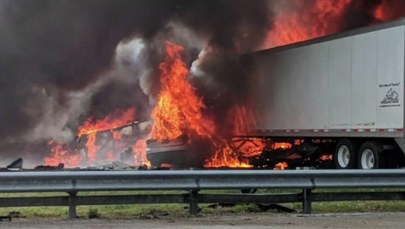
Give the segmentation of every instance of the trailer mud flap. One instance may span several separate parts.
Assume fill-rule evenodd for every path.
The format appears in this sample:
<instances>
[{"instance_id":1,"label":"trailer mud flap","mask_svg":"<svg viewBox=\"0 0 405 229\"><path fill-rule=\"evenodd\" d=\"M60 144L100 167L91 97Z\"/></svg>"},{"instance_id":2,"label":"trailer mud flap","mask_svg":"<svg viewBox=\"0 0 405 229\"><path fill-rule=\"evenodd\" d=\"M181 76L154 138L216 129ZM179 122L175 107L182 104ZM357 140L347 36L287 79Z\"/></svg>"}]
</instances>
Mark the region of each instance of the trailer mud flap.
<instances>
[{"instance_id":1,"label":"trailer mud flap","mask_svg":"<svg viewBox=\"0 0 405 229\"><path fill-rule=\"evenodd\" d=\"M405 138L394 138L396 142L400 148L402 152L405 156Z\"/></svg>"}]
</instances>

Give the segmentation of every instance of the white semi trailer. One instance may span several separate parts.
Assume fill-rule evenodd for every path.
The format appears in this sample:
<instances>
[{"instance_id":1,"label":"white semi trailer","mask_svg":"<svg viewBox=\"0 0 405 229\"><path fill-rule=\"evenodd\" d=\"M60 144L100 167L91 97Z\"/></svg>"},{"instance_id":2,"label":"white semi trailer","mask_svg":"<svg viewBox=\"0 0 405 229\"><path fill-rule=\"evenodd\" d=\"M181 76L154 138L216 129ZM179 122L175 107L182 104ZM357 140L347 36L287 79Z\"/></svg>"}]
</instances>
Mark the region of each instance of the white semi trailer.
<instances>
[{"instance_id":1,"label":"white semi trailer","mask_svg":"<svg viewBox=\"0 0 405 229\"><path fill-rule=\"evenodd\" d=\"M299 43L257 52L248 56L255 66L251 83L253 108L259 116L256 125L252 127L251 136L266 137L273 139L300 139L308 141L313 145L323 141L333 142L335 164L337 168L346 169L358 168L365 169L380 168L398 165L405 151L404 112L405 40L405 20L393 22L369 27Z\"/></svg>"}]
</instances>

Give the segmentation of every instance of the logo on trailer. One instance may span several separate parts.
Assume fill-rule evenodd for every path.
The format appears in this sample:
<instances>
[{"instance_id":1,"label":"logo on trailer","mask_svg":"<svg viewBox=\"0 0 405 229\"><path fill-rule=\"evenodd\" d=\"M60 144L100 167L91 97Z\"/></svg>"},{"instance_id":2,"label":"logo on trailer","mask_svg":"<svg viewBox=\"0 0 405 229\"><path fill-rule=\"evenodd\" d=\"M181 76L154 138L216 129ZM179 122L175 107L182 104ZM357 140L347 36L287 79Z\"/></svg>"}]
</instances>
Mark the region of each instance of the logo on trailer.
<instances>
[{"instance_id":1,"label":"logo on trailer","mask_svg":"<svg viewBox=\"0 0 405 229\"><path fill-rule=\"evenodd\" d=\"M399 101L399 95L397 91L392 88L391 87L385 96L383 100L382 102L381 100L381 107L387 107L396 106L400 106Z\"/></svg>"}]
</instances>

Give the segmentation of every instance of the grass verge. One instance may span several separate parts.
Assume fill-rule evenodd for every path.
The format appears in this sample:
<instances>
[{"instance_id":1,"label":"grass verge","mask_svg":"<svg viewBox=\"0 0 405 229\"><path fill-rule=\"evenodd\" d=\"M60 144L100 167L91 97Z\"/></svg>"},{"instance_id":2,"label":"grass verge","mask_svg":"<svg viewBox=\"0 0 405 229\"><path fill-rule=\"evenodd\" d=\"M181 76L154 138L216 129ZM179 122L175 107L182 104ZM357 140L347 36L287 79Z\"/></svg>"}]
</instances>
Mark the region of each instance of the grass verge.
<instances>
[{"instance_id":1,"label":"grass verge","mask_svg":"<svg viewBox=\"0 0 405 229\"><path fill-rule=\"evenodd\" d=\"M129 218L152 219L169 216L178 217L189 217L188 206L181 204L156 204L152 205L120 205L98 206L81 206L77 207L77 211L79 218L118 218L122 219ZM405 201L353 201L349 202L344 201L340 202L316 202L312 204L314 213L341 213L364 212L405 212ZM66 218L68 213L68 207L19 207L17 208L0 208L0 216L8 215L11 212L19 212L21 216L28 218ZM206 215L235 214L239 214L257 212L263 211L263 209L254 204L250 204L230 206L200 204L201 214ZM0 194L0 197L10 197L47 196L56 196L67 195L63 193L25 193L21 194ZM138 194L163 193L161 192L98 192L97 195L131 195ZM283 206L294 210L298 213L301 212L301 203L293 203L291 204L283 204ZM280 191L268 190L261 190L260 193L298 193L299 190ZM213 193L238 193L237 191L216 191ZM80 193L80 195L94 195L94 192ZM367 190L368 191L385 191L381 189ZM166 194L172 194L180 192L162 192ZM338 191L360 191L358 190L335 190ZM268 210L271 212L278 212L275 210ZM205 191L201 193L211 193Z\"/></svg>"}]
</instances>

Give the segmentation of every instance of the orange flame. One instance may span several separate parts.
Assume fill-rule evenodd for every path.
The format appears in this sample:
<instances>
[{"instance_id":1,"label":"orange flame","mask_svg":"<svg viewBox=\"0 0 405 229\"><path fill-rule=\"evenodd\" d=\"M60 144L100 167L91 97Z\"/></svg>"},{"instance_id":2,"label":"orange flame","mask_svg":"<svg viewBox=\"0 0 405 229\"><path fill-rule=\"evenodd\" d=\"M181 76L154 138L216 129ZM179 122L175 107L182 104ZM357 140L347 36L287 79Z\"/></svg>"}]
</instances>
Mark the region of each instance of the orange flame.
<instances>
[{"instance_id":1,"label":"orange flame","mask_svg":"<svg viewBox=\"0 0 405 229\"><path fill-rule=\"evenodd\" d=\"M151 134L151 138L159 142L166 140L173 140L187 134L189 141L192 141L193 137L199 137L209 139L214 147L214 156L206 162L206 167L251 167L248 162L240 159L238 152L229 140L218 138L215 133L216 129L213 121L202 114L205 106L201 98L197 96L196 89L189 83L187 79L189 72L181 57L183 51L183 47L166 41L166 58L159 66L161 73L161 88L156 105L152 112L152 116L153 124ZM246 133L246 120L251 120L251 116L246 108L238 105L232 113L234 115L231 119L236 123L234 132L239 134ZM248 153L252 154L252 147L246 147L242 149L250 150Z\"/></svg>"},{"instance_id":2,"label":"orange flame","mask_svg":"<svg viewBox=\"0 0 405 229\"><path fill-rule=\"evenodd\" d=\"M133 150L135 162L135 164L140 165L147 165L148 167L151 166L149 161L147 160L146 153L147 143L146 145L146 140L142 139L137 141L133 147Z\"/></svg>"},{"instance_id":3,"label":"orange flame","mask_svg":"<svg viewBox=\"0 0 405 229\"><path fill-rule=\"evenodd\" d=\"M262 153L266 145L266 141L262 139L257 139L253 138L251 139L245 139L234 141L233 144L237 145L237 147L240 151L242 156L243 155L245 157L251 157L256 156Z\"/></svg>"},{"instance_id":4,"label":"orange flame","mask_svg":"<svg viewBox=\"0 0 405 229\"><path fill-rule=\"evenodd\" d=\"M118 140L122 139L122 135L116 131L113 131L112 134L114 140Z\"/></svg>"},{"instance_id":5,"label":"orange flame","mask_svg":"<svg viewBox=\"0 0 405 229\"><path fill-rule=\"evenodd\" d=\"M279 162L281 163L276 164L274 170L284 170L288 168L288 163L284 162Z\"/></svg>"},{"instance_id":6,"label":"orange flame","mask_svg":"<svg viewBox=\"0 0 405 229\"><path fill-rule=\"evenodd\" d=\"M261 139L245 139L226 139L216 143L216 150L212 158L206 161L204 167L216 168L220 167L241 168L248 168L253 167L249 162L247 158L261 154L265 147L265 141ZM227 117L228 122L232 129L232 135L235 136L247 134L249 130L249 127L253 126L255 122L255 116L252 111L246 106L236 105L229 110Z\"/></svg>"},{"instance_id":7,"label":"orange flame","mask_svg":"<svg viewBox=\"0 0 405 229\"><path fill-rule=\"evenodd\" d=\"M206 162L203 167L210 168L219 168L223 167L234 168L250 168L254 166L250 165L248 161L243 161L238 158L238 155L236 155L234 150L228 145L227 145L223 148L219 148L213 156L213 157L206 161Z\"/></svg>"},{"instance_id":8,"label":"orange flame","mask_svg":"<svg viewBox=\"0 0 405 229\"><path fill-rule=\"evenodd\" d=\"M302 41L335 33L340 32L342 21L344 19L346 10L349 6L357 2L354 0L319 0L313 1L295 0L293 1L280 1L279 9L275 10L275 16L273 26L267 38L266 47L271 47L285 45ZM379 21L387 21L401 18L405 16L404 10L405 8L404 4L400 1L382 0L377 6L373 13L374 20L370 23L375 23Z\"/></svg>"},{"instance_id":9,"label":"orange flame","mask_svg":"<svg viewBox=\"0 0 405 229\"><path fill-rule=\"evenodd\" d=\"M90 162L94 162L96 158L97 149L96 140L96 133L92 133L88 135L88 138L86 143L87 153L87 157Z\"/></svg>"},{"instance_id":10,"label":"orange flame","mask_svg":"<svg viewBox=\"0 0 405 229\"><path fill-rule=\"evenodd\" d=\"M122 139L121 135L118 131L114 131L114 129L127 125L134 122L135 116L135 108L131 108L124 112L120 112L116 111L99 120L95 120L94 118L88 118L81 126L78 130L77 135L79 137L86 135L87 139L85 144L87 151L87 157L78 159L78 155L70 152L61 144L55 144L53 141L48 145L52 153L52 154L44 159L44 163L49 165L54 164L58 162L63 162L67 167L78 166L84 162L92 162L96 161L98 149L97 144L97 133L105 131L110 131L114 140L118 142ZM114 160L116 156L113 151L109 151L105 156L106 156L108 160Z\"/></svg>"},{"instance_id":11,"label":"orange flame","mask_svg":"<svg viewBox=\"0 0 405 229\"><path fill-rule=\"evenodd\" d=\"M94 118L90 118L85 121L81 126L78 131L78 136L81 137L79 136L94 134L98 132L107 131L123 126L130 123L134 121L135 117L135 108L131 108L119 115L116 115L117 112L111 114L100 120L95 120Z\"/></svg>"},{"instance_id":12,"label":"orange flame","mask_svg":"<svg viewBox=\"0 0 405 229\"><path fill-rule=\"evenodd\" d=\"M78 136L80 137L86 134L88 138L86 143L87 153L87 157L89 162L93 162L96 160L97 152L97 133L104 131L112 131L113 139L117 140L121 139L121 135L117 132L111 130L118 128L134 121L135 117L135 108L131 108L126 111L119 114L119 112L115 112L109 115L102 119L98 120L94 120L94 118L90 118L86 120L78 130ZM109 152L107 156L110 160L113 158L112 152Z\"/></svg>"},{"instance_id":13,"label":"orange flame","mask_svg":"<svg viewBox=\"0 0 405 229\"><path fill-rule=\"evenodd\" d=\"M280 149L284 150L286 149L290 149L292 148L292 144L290 143L280 142L282 143L274 143L272 148L275 150Z\"/></svg>"},{"instance_id":14,"label":"orange flame","mask_svg":"<svg viewBox=\"0 0 405 229\"><path fill-rule=\"evenodd\" d=\"M232 134L235 135L241 135L245 134L249 131L249 127L255 126L254 125L256 120L255 116L252 111L248 106L236 105L234 107L230 109L227 116L227 120L229 120L230 124L233 128Z\"/></svg>"},{"instance_id":15,"label":"orange flame","mask_svg":"<svg viewBox=\"0 0 405 229\"><path fill-rule=\"evenodd\" d=\"M325 161L329 161L333 160L333 155L322 155L320 158L320 160Z\"/></svg>"},{"instance_id":16,"label":"orange flame","mask_svg":"<svg viewBox=\"0 0 405 229\"><path fill-rule=\"evenodd\" d=\"M172 140L177 138L184 134L195 134L201 136L210 136L214 131L214 126L211 121L203 117L202 111L205 107L201 99L196 95L196 90L187 80L189 72L181 58L183 47L166 41L166 58L159 66L161 73L160 79L162 87L158 97L158 101L156 106L152 112L152 118L153 122L151 137L160 142L167 140Z\"/></svg>"},{"instance_id":17,"label":"orange flame","mask_svg":"<svg viewBox=\"0 0 405 229\"><path fill-rule=\"evenodd\" d=\"M402 1L382 0L381 2L375 10L373 16L377 19L381 21L387 21L391 20L398 19L405 16L405 6Z\"/></svg>"},{"instance_id":18,"label":"orange flame","mask_svg":"<svg viewBox=\"0 0 405 229\"><path fill-rule=\"evenodd\" d=\"M291 10L280 10L276 12L275 19L273 26L268 37L267 46L271 47L289 44L311 39L329 34L338 32L341 19L342 19L344 10L353 0L336 0L332 1L328 0L316 0L310 9L306 9L308 2L306 1L297 1L289 2L285 1L286 7L293 9ZM306 12L301 12L304 8ZM288 4L293 4L292 6Z\"/></svg>"},{"instance_id":19,"label":"orange flame","mask_svg":"<svg viewBox=\"0 0 405 229\"><path fill-rule=\"evenodd\" d=\"M47 157L44 158L44 163L47 165L53 166L57 166L58 164L62 163L67 167L73 167L78 166L81 162L82 158L80 154L77 152L71 152L65 144L61 144L55 141L52 140L48 142L48 145L51 150L51 155Z\"/></svg>"},{"instance_id":20,"label":"orange flame","mask_svg":"<svg viewBox=\"0 0 405 229\"><path fill-rule=\"evenodd\" d=\"M379 5L381 6L377 7L374 13L374 17L378 19L383 21L387 20L387 15L384 8L384 5Z\"/></svg>"}]
</instances>

